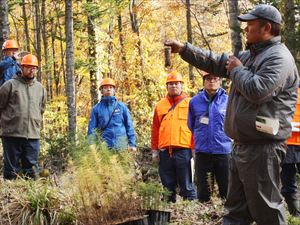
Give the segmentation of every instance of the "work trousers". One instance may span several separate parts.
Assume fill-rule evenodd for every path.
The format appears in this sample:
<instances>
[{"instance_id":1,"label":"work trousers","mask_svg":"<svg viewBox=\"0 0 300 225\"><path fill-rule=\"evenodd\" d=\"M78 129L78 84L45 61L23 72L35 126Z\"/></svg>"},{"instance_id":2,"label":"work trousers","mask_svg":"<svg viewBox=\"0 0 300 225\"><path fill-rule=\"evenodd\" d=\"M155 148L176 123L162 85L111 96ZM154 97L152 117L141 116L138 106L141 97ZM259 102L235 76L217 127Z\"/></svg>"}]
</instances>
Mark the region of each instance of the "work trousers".
<instances>
[{"instance_id":1,"label":"work trousers","mask_svg":"<svg viewBox=\"0 0 300 225\"><path fill-rule=\"evenodd\" d=\"M282 181L282 187L281 192L284 197L294 199L294 198L297 199L297 185L296 174L300 172L300 163L290 163L288 164L283 164L282 167L281 179Z\"/></svg>"},{"instance_id":2,"label":"work trousers","mask_svg":"<svg viewBox=\"0 0 300 225\"><path fill-rule=\"evenodd\" d=\"M297 199L297 181L296 177L297 173L300 173L300 146L290 145L289 144L287 152L286 157L282 165L281 179L282 183L282 187L281 192L284 197L290 199Z\"/></svg>"},{"instance_id":3,"label":"work trousers","mask_svg":"<svg viewBox=\"0 0 300 225\"><path fill-rule=\"evenodd\" d=\"M20 173L26 177L35 178L38 172L38 157L40 148L40 144L39 139L30 139L15 137L2 137L2 143L4 151L4 169L3 171L4 179L10 179L8 180L16 179Z\"/></svg>"},{"instance_id":4,"label":"work trousers","mask_svg":"<svg viewBox=\"0 0 300 225\"><path fill-rule=\"evenodd\" d=\"M192 156L191 149L172 149L172 155L170 155L168 149L164 151L160 151L159 155L160 159L159 166L159 173L163 186L167 188L167 190L171 192L169 199L169 201L176 202L176 189L178 185L180 189L179 195L185 199L190 200L196 199L196 193L192 182L191 161Z\"/></svg>"},{"instance_id":5,"label":"work trousers","mask_svg":"<svg viewBox=\"0 0 300 225\"><path fill-rule=\"evenodd\" d=\"M219 191L220 197L225 199L227 195L228 184L229 164L228 166L229 160L229 154L210 154L199 152L196 154L195 167L196 181L198 200L202 202L206 202L210 200L212 187L211 186L214 182L214 178L215 176Z\"/></svg>"},{"instance_id":6,"label":"work trousers","mask_svg":"<svg viewBox=\"0 0 300 225\"><path fill-rule=\"evenodd\" d=\"M281 169L280 164L284 157L286 149L286 144L283 142L274 142L276 143L254 145L242 144L235 145L232 154L229 165L230 169L229 178L229 183L227 200L225 203L225 208L227 211L223 219L223 225L250 225L254 220L257 225L286 225L285 210L282 196L280 193L280 173Z\"/></svg>"}]
</instances>

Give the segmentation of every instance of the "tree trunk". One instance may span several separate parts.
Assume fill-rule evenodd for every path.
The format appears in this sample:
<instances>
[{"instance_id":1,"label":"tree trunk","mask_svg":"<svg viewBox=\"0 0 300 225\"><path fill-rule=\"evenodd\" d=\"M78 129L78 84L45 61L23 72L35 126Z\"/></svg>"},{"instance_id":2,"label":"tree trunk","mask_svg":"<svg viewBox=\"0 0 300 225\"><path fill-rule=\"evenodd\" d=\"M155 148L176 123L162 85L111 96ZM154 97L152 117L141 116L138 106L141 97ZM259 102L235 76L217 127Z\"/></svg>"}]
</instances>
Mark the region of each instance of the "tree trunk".
<instances>
[{"instance_id":1,"label":"tree trunk","mask_svg":"<svg viewBox=\"0 0 300 225\"><path fill-rule=\"evenodd\" d=\"M96 52L96 37L94 24L95 22L95 18L92 14L92 12L87 12L88 28L88 33L89 61L89 66L90 82L91 86L90 87L91 101L92 105L95 105L98 101L99 100L97 84L97 73ZM93 1L91 0L87 0L87 3L92 3Z\"/></svg>"},{"instance_id":2,"label":"tree trunk","mask_svg":"<svg viewBox=\"0 0 300 225\"><path fill-rule=\"evenodd\" d=\"M9 28L8 13L8 8L7 1L5 0L0 0L0 47L2 47L3 43L9 38L10 32ZM2 58L1 56L0 58Z\"/></svg>"},{"instance_id":3,"label":"tree trunk","mask_svg":"<svg viewBox=\"0 0 300 225\"><path fill-rule=\"evenodd\" d=\"M19 42L20 44L20 38L19 31L18 27L19 29L19 24L16 24L19 22L16 22L20 19L18 18L17 18L14 16L10 14L11 15L12 23L13 21L14 30L16 34L16 38L15 38L18 44ZM22 41L23 43L23 39L21 36Z\"/></svg>"},{"instance_id":4,"label":"tree trunk","mask_svg":"<svg viewBox=\"0 0 300 225\"><path fill-rule=\"evenodd\" d=\"M52 50L53 72L53 76L55 84L55 92L56 96L59 96L60 94L60 86L59 88L60 79L58 70L58 66L56 60L57 57L56 54L55 40L57 29L57 25L52 19L51 24L51 44Z\"/></svg>"},{"instance_id":5,"label":"tree trunk","mask_svg":"<svg viewBox=\"0 0 300 225\"><path fill-rule=\"evenodd\" d=\"M235 56L239 53L238 52L242 50L242 41L240 33L241 33L241 29L240 24L237 18L238 14L239 16L238 0L228 0L229 12L229 25L231 32L232 50L232 51Z\"/></svg>"},{"instance_id":6,"label":"tree trunk","mask_svg":"<svg viewBox=\"0 0 300 225\"><path fill-rule=\"evenodd\" d=\"M25 0L22 0L22 14L24 15L22 15L24 22L24 30L25 36L26 48L25 46L26 51L30 52L31 51L30 48L30 38L29 34L28 21L26 10L26 4Z\"/></svg>"},{"instance_id":7,"label":"tree trunk","mask_svg":"<svg viewBox=\"0 0 300 225\"><path fill-rule=\"evenodd\" d=\"M63 47L64 43L64 41L62 41L66 38L63 35L63 34L60 21L60 13L59 5L57 4L55 4L56 15L57 21L57 26L59 35L60 47L60 54L61 64L59 68L58 69L58 76L61 76L61 71L63 79L59 79L59 87L63 86L62 85L61 82L63 81L65 84L65 90L64 90L66 95L67 95L66 86L67 82L65 66L65 52Z\"/></svg>"},{"instance_id":8,"label":"tree trunk","mask_svg":"<svg viewBox=\"0 0 300 225\"><path fill-rule=\"evenodd\" d=\"M72 4L72 0L65 0L65 23L66 45L66 71L67 81L66 85L67 93L68 105L68 114L69 130L69 134L71 138L72 141L75 141L76 129L76 97L75 93L74 70L74 54L73 43L74 45L73 38L73 19Z\"/></svg>"},{"instance_id":9,"label":"tree trunk","mask_svg":"<svg viewBox=\"0 0 300 225\"><path fill-rule=\"evenodd\" d=\"M136 11L137 11L136 8L137 7L135 1L136 0L130 0L130 4L129 7L130 11L131 25L133 32L137 34L138 39L137 44L138 51L140 56L140 65L142 77L144 77L144 61L143 48L142 43L139 32L139 26Z\"/></svg>"},{"instance_id":10,"label":"tree trunk","mask_svg":"<svg viewBox=\"0 0 300 225\"><path fill-rule=\"evenodd\" d=\"M192 34L191 16L190 1L190 0L186 0L186 14L187 30L187 38L188 42L192 44L193 43ZM189 79L192 83L193 87L194 85L194 81L193 66L189 64Z\"/></svg>"},{"instance_id":11,"label":"tree trunk","mask_svg":"<svg viewBox=\"0 0 300 225\"><path fill-rule=\"evenodd\" d=\"M296 39L297 41L296 34L296 27L295 22L296 24L295 15L295 4L294 0L285 0L284 3L284 14L285 28L284 33L285 43L295 58L296 58L297 54L297 47Z\"/></svg>"},{"instance_id":12,"label":"tree trunk","mask_svg":"<svg viewBox=\"0 0 300 225\"><path fill-rule=\"evenodd\" d=\"M122 17L121 12L119 12L118 19L118 23L119 39L121 50L121 56L122 74L122 82L121 91L122 101L123 99L125 90L127 95L130 95L130 84L128 84L127 71L127 63L125 51L124 40L124 36L122 26L123 26L122 21Z\"/></svg>"},{"instance_id":13,"label":"tree trunk","mask_svg":"<svg viewBox=\"0 0 300 225\"><path fill-rule=\"evenodd\" d=\"M109 71L107 77L111 77L111 78L113 77L112 70L112 63L113 47L113 27L112 29L113 25L112 23L113 22L109 23L108 34L109 34L108 51L108 69Z\"/></svg>"},{"instance_id":14,"label":"tree trunk","mask_svg":"<svg viewBox=\"0 0 300 225\"><path fill-rule=\"evenodd\" d=\"M41 25L40 18L41 18L40 13L40 0L36 0L34 1L35 15L35 50L38 60L39 69L37 75L37 80L40 81L41 81L41 59L42 61L41 54L41 28L40 23Z\"/></svg>"},{"instance_id":15,"label":"tree trunk","mask_svg":"<svg viewBox=\"0 0 300 225\"><path fill-rule=\"evenodd\" d=\"M52 86L52 78L50 70L49 59L48 61L49 55L48 48L47 31L46 12L46 3L45 5L46 0L42 0L41 17L42 15L42 34L44 50L44 59L45 69L44 71L46 75L46 79L47 97L47 101L50 102L53 97Z\"/></svg>"}]
</instances>

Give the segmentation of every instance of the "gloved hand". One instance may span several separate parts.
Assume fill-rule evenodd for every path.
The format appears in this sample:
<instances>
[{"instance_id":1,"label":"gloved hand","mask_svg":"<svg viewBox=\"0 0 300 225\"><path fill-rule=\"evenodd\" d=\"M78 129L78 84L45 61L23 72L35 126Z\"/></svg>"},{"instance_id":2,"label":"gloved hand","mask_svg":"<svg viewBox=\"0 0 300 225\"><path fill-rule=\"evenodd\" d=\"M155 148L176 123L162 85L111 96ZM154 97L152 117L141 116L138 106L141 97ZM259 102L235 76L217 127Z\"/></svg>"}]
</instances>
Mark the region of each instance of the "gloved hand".
<instances>
[{"instance_id":1,"label":"gloved hand","mask_svg":"<svg viewBox=\"0 0 300 225\"><path fill-rule=\"evenodd\" d=\"M159 162L159 151L157 150L152 150L152 162L158 164Z\"/></svg>"},{"instance_id":2,"label":"gloved hand","mask_svg":"<svg viewBox=\"0 0 300 225\"><path fill-rule=\"evenodd\" d=\"M137 151L136 147L132 146L129 146L128 149L128 151L134 155L138 154L137 153Z\"/></svg>"}]
</instances>

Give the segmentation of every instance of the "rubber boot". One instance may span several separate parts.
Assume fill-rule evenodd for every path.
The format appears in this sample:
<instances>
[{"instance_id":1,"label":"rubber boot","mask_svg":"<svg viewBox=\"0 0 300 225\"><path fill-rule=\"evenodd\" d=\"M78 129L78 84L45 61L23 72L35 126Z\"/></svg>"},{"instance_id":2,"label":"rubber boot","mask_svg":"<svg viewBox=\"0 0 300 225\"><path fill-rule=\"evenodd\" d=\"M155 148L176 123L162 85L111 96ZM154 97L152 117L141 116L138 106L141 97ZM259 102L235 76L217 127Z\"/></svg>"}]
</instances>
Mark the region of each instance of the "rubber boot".
<instances>
[{"instance_id":1,"label":"rubber boot","mask_svg":"<svg viewBox=\"0 0 300 225\"><path fill-rule=\"evenodd\" d=\"M295 217L299 217L300 219L300 212L298 200L294 198L287 198L285 199L287 204L289 213L293 216Z\"/></svg>"}]
</instances>

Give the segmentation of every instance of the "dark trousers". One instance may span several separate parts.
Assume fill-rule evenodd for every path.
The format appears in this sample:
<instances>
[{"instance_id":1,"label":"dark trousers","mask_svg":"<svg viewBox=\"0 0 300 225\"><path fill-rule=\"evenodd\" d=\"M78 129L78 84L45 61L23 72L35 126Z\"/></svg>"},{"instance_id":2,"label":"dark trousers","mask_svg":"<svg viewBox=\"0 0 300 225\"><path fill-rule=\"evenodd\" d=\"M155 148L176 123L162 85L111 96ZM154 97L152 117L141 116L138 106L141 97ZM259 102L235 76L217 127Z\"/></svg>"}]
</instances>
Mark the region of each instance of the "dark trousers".
<instances>
[{"instance_id":1,"label":"dark trousers","mask_svg":"<svg viewBox=\"0 0 300 225\"><path fill-rule=\"evenodd\" d=\"M300 163L290 163L286 164L283 164L282 166L281 179L282 183L282 187L281 191L282 195L286 198L295 199L297 199L297 195L296 197L297 191L297 185L296 174L300 172Z\"/></svg>"},{"instance_id":2,"label":"dark trousers","mask_svg":"<svg viewBox=\"0 0 300 225\"><path fill-rule=\"evenodd\" d=\"M197 192L199 201L206 202L210 200L212 187L211 186L215 176L219 191L220 198L226 198L227 194L228 184L229 164L229 154L209 154L200 152L196 154L195 168L196 180Z\"/></svg>"},{"instance_id":3,"label":"dark trousers","mask_svg":"<svg viewBox=\"0 0 300 225\"><path fill-rule=\"evenodd\" d=\"M40 148L40 144L39 139L30 139L14 137L2 137L2 141L4 152L4 179L16 179L19 173L21 173L27 177L35 178L38 170L38 161L37 163Z\"/></svg>"},{"instance_id":4,"label":"dark trousers","mask_svg":"<svg viewBox=\"0 0 300 225\"><path fill-rule=\"evenodd\" d=\"M163 186L167 188L167 190L171 192L171 197L170 195L169 201L176 202L176 189L178 185L180 189L180 194L184 199L191 200L196 199L196 193L192 181L191 166L191 162L192 154L190 149L173 149L171 157L168 150L160 151L159 155L160 159L159 166L159 173Z\"/></svg>"},{"instance_id":5,"label":"dark trousers","mask_svg":"<svg viewBox=\"0 0 300 225\"><path fill-rule=\"evenodd\" d=\"M286 225L284 202L281 194L280 193L280 173L281 169L280 165L286 150L286 144L282 142L283 143L275 143L255 145L235 145L232 154L229 165L230 169L229 176L229 182L227 199L225 203L225 208L227 211L223 219L223 225L250 225L254 220L257 225Z\"/></svg>"}]
</instances>

